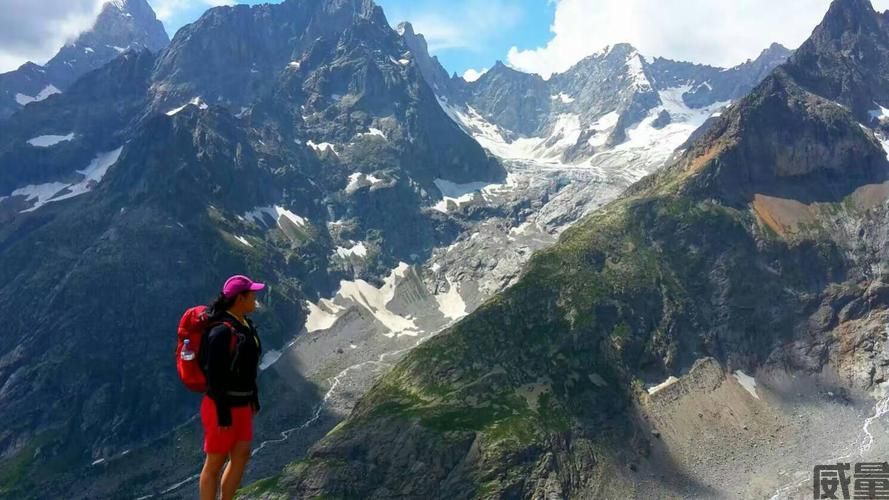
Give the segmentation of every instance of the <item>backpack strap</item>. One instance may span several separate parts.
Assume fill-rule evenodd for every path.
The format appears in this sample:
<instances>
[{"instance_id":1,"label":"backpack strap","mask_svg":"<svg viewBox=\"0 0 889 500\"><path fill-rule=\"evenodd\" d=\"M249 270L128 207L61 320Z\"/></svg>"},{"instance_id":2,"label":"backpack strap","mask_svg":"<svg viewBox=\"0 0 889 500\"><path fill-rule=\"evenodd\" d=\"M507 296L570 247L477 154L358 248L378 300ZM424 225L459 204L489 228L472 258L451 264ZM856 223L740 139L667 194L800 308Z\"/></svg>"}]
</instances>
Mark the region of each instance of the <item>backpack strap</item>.
<instances>
[{"instance_id":1,"label":"backpack strap","mask_svg":"<svg viewBox=\"0 0 889 500\"><path fill-rule=\"evenodd\" d=\"M229 370L233 371L238 358L239 353L237 349L238 341L236 328L229 322L224 320L212 323L208 330L209 332L214 327L221 324L226 326L229 330L230 334L230 339L229 352L232 356Z\"/></svg>"},{"instance_id":2,"label":"backpack strap","mask_svg":"<svg viewBox=\"0 0 889 500\"><path fill-rule=\"evenodd\" d=\"M206 337L215 326L224 325L229 329L230 335L229 353L233 354L231 363L229 369L233 371L235 363L237 360L237 346L238 342L236 328L228 321L214 321L207 324L204 331ZM201 365L203 366L204 361L201 361ZM203 347L204 342L202 342Z\"/></svg>"},{"instance_id":3,"label":"backpack strap","mask_svg":"<svg viewBox=\"0 0 889 500\"><path fill-rule=\"evenodd\" d=\"M236 330L234 326L230 322L226 321L219 322L229 328L231 334L230 337L230 344L229 349L230 353L234 353L237 343Z\"/></svg>"},{"instance_id":4,"label":"backpack strap","mask_svg":"<svg viewBox=\"0 0 889 500\"><path fill-rule=\"evenodd\" d=\"M230 337L230 344L229 349L230 353L233 353L237 344L236 329L230 322L226 321L215 321L208 324L205 331L208 333L215 327L221 325L225 325L229 330L231 334Z\"/></svg>"}]
</instances>

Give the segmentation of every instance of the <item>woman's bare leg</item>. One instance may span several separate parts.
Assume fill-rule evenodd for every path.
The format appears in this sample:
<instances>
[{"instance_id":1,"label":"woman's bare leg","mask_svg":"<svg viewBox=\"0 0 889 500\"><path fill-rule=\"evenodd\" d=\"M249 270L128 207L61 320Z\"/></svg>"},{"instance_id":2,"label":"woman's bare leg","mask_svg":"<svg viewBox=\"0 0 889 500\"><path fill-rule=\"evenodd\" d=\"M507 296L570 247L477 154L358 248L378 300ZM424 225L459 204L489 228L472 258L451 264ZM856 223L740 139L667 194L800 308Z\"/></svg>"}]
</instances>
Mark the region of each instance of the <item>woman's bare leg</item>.
<instances>
[{"instance_id":1,"label":"woman's bare leg","mask_svg":"<svg viewBox=\"0 0 889 500\"><path fill-rule=\"evenodd\" d=\"M230 460L223 473L222 480L222 500L232 500L239 486L247 463L250 457L251 450L250 445L250 441L237 441L231 451L229 456Z\"/></svg>"},{"instance_id":2,"label":"woman's bare leg","mask_svg":"<svg viewBox=\"0 0 889 500\"><path fill-rule=\"evenodd\" d=\"M220 474L225 463L227 455L222 453L208 453L206 457L205 463L201 473L199 482L200 494L200 500L216 500Z\"/></svg>"}]
</instances>

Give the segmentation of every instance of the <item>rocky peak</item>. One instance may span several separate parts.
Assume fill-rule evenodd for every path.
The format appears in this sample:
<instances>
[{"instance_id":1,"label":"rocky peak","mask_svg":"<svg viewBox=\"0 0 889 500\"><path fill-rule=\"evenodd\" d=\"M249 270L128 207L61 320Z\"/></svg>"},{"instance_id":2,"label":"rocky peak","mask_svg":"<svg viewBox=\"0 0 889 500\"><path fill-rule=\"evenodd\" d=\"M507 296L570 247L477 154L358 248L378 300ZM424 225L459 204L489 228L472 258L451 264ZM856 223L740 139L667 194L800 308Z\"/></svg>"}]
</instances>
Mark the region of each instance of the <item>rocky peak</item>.
<instances>
[{"instance_id":1,"label":"rocky peak","mask_svg":"<svg viewBox=\"0 0 889 500\"><path fill-rule=\"evenodd\" d=\"M883 16L875 11L868 0L835 0L822 21L814 30L811 37L795 52L788 65L787 70L799 84L819 95L848 107L859 121L866 123L870 121L870 112L875 108L874 101L883 104L889 103L889 59L889 26Z\"/></svg>"},{"instance_id":2,"label":"rocky peak","mask_svg":"<svg viewBox=\"0 0 889 500\"><path fill-rule=\"evenodd\" d=\"M768 48L762 51L756 60L764 60L785 59L791 55L793 51L779 43L773 42Z\"/></svg>"},{"instance_id":3,"label":"rocky peak","mask_svg":"<svg viewBox=\"0 0 889 500\"><path fill-rule=\"evenodd\" d=\"M880 24L870 0L833 0L821 24L813 31L811 40L819 41L825 38L840 39L852 37L867 32L876 32L881 30Z\"/></svg>"},{"instance_id":4,"label":"rocky peak","mask_svg":"<svg viewBox=\"0 0 889 500\"><path fill-rule=\"evenodd\" d=\"M554 75L549 81L554 95L563 95L571 96L572 102L568 103L580 115L582 123L592 123L606 113L617 112L620 116L618 131L612 141L615 145L623 140L623 129L641 120L650 109L661 103L652 82L654 81L647 60L629 43L619 43L585 58L563 73Z\"/></svg>"},{"instance_id":5,"label":"rocky peak","mask_svg":"<svg viewBox=\"0 0 889 500\"><path fill-rule=\"evenodd\" d=\"M340 12L351 13L354 17L366 19L379 23L388 24L382 9L372 0L334 0L320 3L326 13L336 13ZM301 4L309 3L306 0L288 0L291 2Z\"/></svg>"},{"instance_id":6,"label":"rocky peak","mask_svg":"<svg viewBox=\"0 0 889 500\"><path fill-rule=\"evenodd\" d=\"M415 32L411 23L406 21L398 23L396 30L400 36L412 38L418 36L424 43L423 48L426 49L425 40L421 33L419 36Z\"/></svg>"},{"instance_id":7,"label":"rocky peak","mask_svg":"<svg viewBox=\"0 0 889 500\"><path fill-rule=\"evenodd\" d=\"M772 43L769 47L761 52L755 59L747 61L736 68L743 70L751 70L766 73L770 71L787 60L792 55L793 51L778 43Z\"/></svg>"},{"instance_id":8,"label":"rocky peak","mask_svg":"<svg viewBox=\"0 0 889 500\"><path fill-rule=\"evenodd\" d=\"M313 52L321 51L321 59L325 59L331 51L349 50L336 45L341 42L354 46L396 37L380 8L370 0L288 0L279 4L222 6L209 9L196 21L180 30L160 57L155 75L154 94L157 109L163 109L178 106L198 96L208 102L218 102L236 110L249 104L272 85L285 68L296 71ZM402 55L402 50L388 54L398 60Z\"/></svg>"},{"instance_id":9,"label":"rocky peak","mask_svg":"<svg viewBox=\"0 0 889 500\"><path fill-rule=\"evenodd\" d=\"M638 54L638 50L630 43L617 43L604 51L600 57L610 59L621 59L626 60Z\"/></svg>"},{"instance_id":10,"label":"rocky peak","mask_svg":"<svg viewBox=\"0 0 889 500\"><path fill-rule=\"evenodd\" d=\"M749 95L721 117L695 144L678 165L693 178L686 186L686 192L744 207L762 196L791 200L800 205L815 202L838 202L863 185L884 183L889 172L885 151L871 133L864 130L847 109L800 86L783 68L779 68Z\"/></svg>"},{"instance_id":11,"label":"rocky peak","mask_svg":"<svg viewBox=\"0 0 889 500\"><path fill-rule=\"evenodd\" d=\"M45 66L51 81L59 88L64 89L85 72L96 69L125 51L146 48L152 51L159 51L167 45L169 40L165 30L146 0L115 0L105 4L92 27L78 36L76 40L64 46Z\"/></svg>"},{"instance_id":12,"label":"rocky peak","mask_svg":"<svg viewBox=\"0 0 889 500\"><path fill-rule=\"evenodd\" d=\"M498 60L491 69L474 82L464 84L466 89L465 100L475 109L491 121L520 134L532 134L540 127L542 118L549 113L550 101L547 83L539 75L521 72L507 66L503 62Z\"/></svg>"},{"instance_id":13,"label":"rocky peak","mask_svg":"<svg viewBox=\"0 0 889 500\"><path fill-rule=\"evenodd\" d=\"M457 77L449 77L446 71L435 56L431 56L428 51L428 46L424 36L415 32L410 22L401 22L396 29L397 33L401 36L413 55L414 59L427 83L432 87L436 94L450 98L456 94L458 83L453 80Z\"/></svg>"},{"instance_id":14,"label":"rocky peak","mask_svg":"<svg viewBox=\"0 0 889 500\"><path fill-rule=\"evenodd\" d=\"M889 74L889 42L883 20L864 0L836 0L812 35L789 60L770 75L746 97L718 120L696 143L678 165L693 177L687 189L743 206L763 195L805 204L816 202L838 202L864 186L882 184L889 173L885 148L886 133L881 104L889 103L889 86L885 83ZM774 213L765 218L774 224Z\"/></svg>"},{"instance_id":15,"label":"rocky peak","mask_svg":"<svg viewBox=\"0 0 889 500\"><path fill-rule=\"evenodd\" d=\"M521 72L510 67L506 65L499 58L487 73L486 71L486 75L493 77L497 75L518 75L516 74L524 75L525 73Z\"/></svg>"},{"instance_id":16,"label":"rocky peak","mask_svg":"<svg viewBox=\"0 0 889 500\"><path fill-rule=\"evenodd\" d=\"M128 50L148 49L153 52L161 51L168 43L169 39L161 23L146 0L114 0L105 3L91 28L83 32L73 41L63 46L56 55L43 66L28 62L17 70L0 75L0 119L5 118L28 103L41 100L52 94L64 91L79 78L86 73L102 66Z\"/></svg>"}]
</instances>

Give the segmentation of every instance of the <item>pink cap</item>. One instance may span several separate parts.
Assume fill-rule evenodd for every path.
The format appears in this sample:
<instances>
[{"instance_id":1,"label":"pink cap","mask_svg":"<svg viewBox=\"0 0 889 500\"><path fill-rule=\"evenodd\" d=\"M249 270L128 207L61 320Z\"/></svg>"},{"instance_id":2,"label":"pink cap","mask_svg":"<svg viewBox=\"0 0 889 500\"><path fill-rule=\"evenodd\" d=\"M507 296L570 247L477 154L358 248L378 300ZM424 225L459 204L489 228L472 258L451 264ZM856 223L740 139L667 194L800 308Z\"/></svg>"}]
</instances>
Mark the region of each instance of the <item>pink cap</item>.
<instances>
[{"instance_id":1,"label":"pink cap","mask_svg":"<svg viewBox=\"0 0 889 500\"><path fill-rule=\"evenodd\" d=\"M240 293L248 291L257 291L262 290L266 284L253 282L251 279L243 275L235 275L227 279L223 287L222 293L228 298L230 298Z\"/></svg>"}]
</instances>

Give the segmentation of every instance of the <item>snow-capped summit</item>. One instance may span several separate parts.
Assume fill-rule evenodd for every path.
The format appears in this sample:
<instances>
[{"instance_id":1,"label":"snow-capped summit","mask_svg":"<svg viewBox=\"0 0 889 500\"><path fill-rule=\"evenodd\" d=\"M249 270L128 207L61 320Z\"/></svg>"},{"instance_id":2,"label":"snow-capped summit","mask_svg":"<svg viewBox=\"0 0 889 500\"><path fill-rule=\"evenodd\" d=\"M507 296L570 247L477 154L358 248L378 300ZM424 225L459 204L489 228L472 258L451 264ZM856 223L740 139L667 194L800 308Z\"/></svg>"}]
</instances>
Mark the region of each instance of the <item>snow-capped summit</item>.
<instances>
[{"instance_id":1,"label":"snow-capped summit","mask_svg":"<svg viewBox=\"0 0 889 500\"><path fill-rule=\"evenodd\" d=\"M690 134L723 106L745 94L769 72L787 59L791 51L778 44L773 44L756 58L733 68L720 68L659 58L649 59L629 43L614 44L584 58L562 73L553 74L549 79L516 70L499 61L481 77L471 82L453 77L443 85L441 76L445 72L426 52L425 44L408 43L416 58L432 66L422 72L439 96L447 112L487 149L504 159L538 161L551 164L596 165L597 158L617 147L641 147L645 155L654 150L661 151L631 177L636 178L659 166ZM405 39L423 39L408 25L400 31Z\"/></svg>"},{"instance_id":2,"label":"snow-capped summit","mask_svg":"<svg viewBox=\"0 0 889 500\"><path fill-rule=\"evenodd\" d=\"M125 51L145 48L155 52L165 47L169 41L167 34L151 7L146 0L111 0L104 4L92 27L78 36L75 40L64 45L55 56L42 66L28 62L17 69L0 75L0 119L7 117L28 103L41 100L55 93L63 92L78 78L89 71L99 68Z\"/></svg>"}]
</instances>

